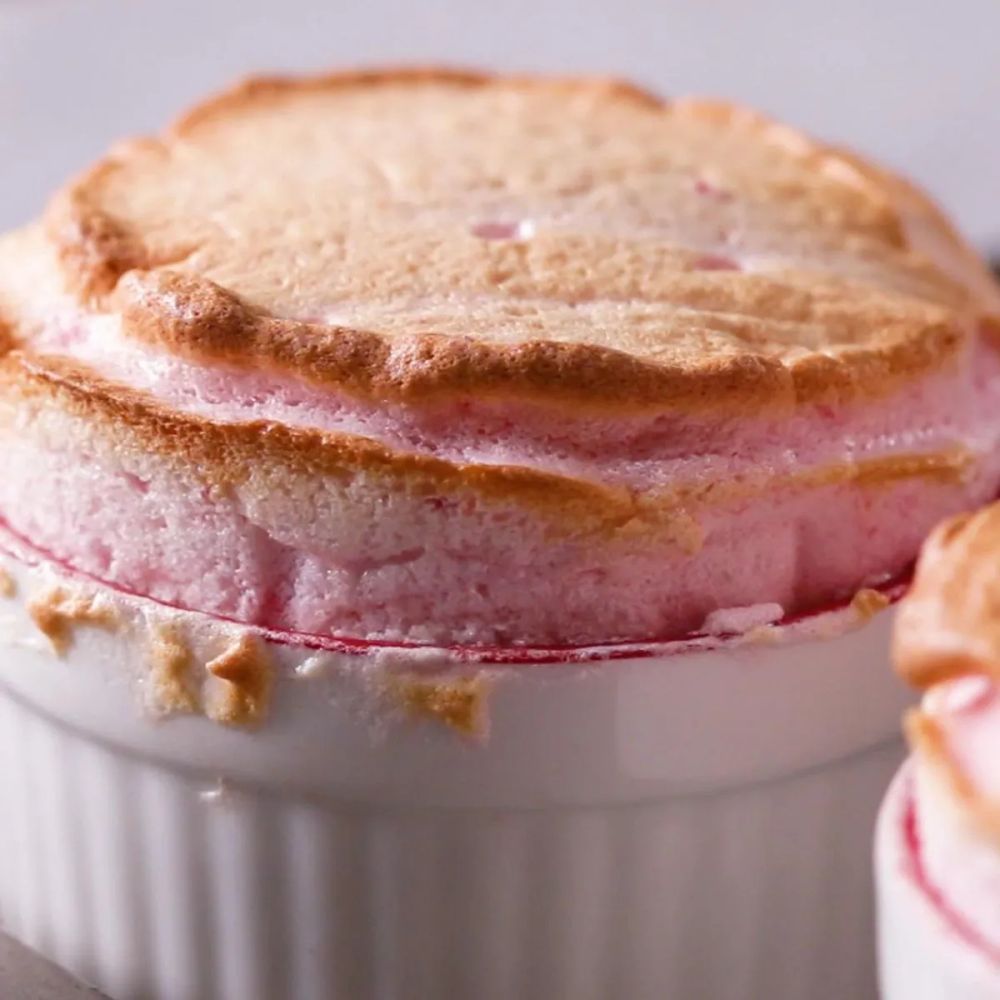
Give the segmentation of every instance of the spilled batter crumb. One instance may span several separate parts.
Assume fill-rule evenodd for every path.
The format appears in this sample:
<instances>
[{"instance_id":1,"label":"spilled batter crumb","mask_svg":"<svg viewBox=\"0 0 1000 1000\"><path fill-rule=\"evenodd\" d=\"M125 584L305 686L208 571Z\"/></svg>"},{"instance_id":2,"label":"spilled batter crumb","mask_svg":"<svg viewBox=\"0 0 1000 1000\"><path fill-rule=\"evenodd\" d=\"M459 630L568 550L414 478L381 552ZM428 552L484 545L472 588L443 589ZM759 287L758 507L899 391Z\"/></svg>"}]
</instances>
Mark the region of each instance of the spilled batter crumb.
<instances>
[{"instance_id":1,"label":"spilled batter crumb","mask_svg":"<svg viewBox=\"0 0 1000 1000\"><path fill-rule=\"evenodd\" d=\"M210 686L206 694L205 715L212 720L227 725L250 725L261 721L266 714L272 682L272 671L269 658L260 640L254 635L247 633L236 640L221 654L206 664L207 673L221 683Z\"/></svg>"},{"instance_id":2,"label":"spilled batter crumb","mask_svg":"<svg viewBox=\"0 0 1000 1000\"><path fill-rule=\"evenodd\" d=\"M72 646L75 628L80 625L87 625L114 632L120 622L117 612L106 600L96 594L89 594L60 586L56 586L33 598L28 605L28 611L36 626L49 640L56 653L61 656Z\"/></svg>"},{"instance_id":3,"label":"spilled batter crumb","mask_svg":"<svg viewBox=\"0 0 1000 1000\"><path fill-rule=\"evenodd\" d=\"M744 639L748 642L754 644L777 644L781 639L781 630L773 624L762 624L749 629L744 635Z\"/></svg>"},{"instance_id":4,"label":"spilled batter crumb","mask_svg":"<svg viewBox=\"0 0 1000 1000\"><path fill-rule=\"evenodd\" d=\"M148 681L148 697L151 707L163 712L196 712L199 708L199 700L193 684L192 673L193 656L190 649L180 635L176 626L171 623L161 623L154 628L149 651L150 671Z\"/></svg>"},{"instance_id":5,"label":"spilled batter crumb","mask_svg":"<svg viewBox=\"0 0 1000 1000\"><path fill-rule=\"evenodd\" d=\"M484 735L487 728L487 708L490 685L482 675L444 679L409 675L394 676L389 683L391 692L401 706L412 716L437 721L465 735L472 736Z\"/></svg>"},{"instance_id":6,"label":"spilled batter crumb","mask_svg":"<svg viewBox=\"0 0 1000 1000\"><path fill-rule=\"evenodd\" d=\"M886 608L890 603L889 597L879 591L869 588L862 588L856 592L851 601L851 607L859 616L863 620L867 620Z\"/></svg>"}]
</instances>

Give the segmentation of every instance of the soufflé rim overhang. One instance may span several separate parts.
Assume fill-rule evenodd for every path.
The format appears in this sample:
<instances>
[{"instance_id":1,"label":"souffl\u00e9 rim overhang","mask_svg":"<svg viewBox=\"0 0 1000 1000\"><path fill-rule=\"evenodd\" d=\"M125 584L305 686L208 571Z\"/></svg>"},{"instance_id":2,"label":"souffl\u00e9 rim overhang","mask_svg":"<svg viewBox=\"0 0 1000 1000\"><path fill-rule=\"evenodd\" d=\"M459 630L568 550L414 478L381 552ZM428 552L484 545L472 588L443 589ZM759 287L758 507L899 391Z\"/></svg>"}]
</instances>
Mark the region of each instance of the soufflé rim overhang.
<instances>
[{"instance_id":1,"label":"souffl\u00e9 rim overhang","mask_svg":"<svg viewBox=\"0 0 1000 1000\"><path fill-rule=\"evenodd\" d=\"M195 466L211 498L249 484L259 508L284 476L338 480L364 475L380 495L413 505L502 505L484 519L538 518L518 544L547 553L535 566L557 579L567 546L673 547L682 561L706 552L702 511L768 501L770 491L848 491L925 482L955 494L925 513L934 519L995 489L992 444L975 451L982 399L964 388L979 363L993 373L1000 296L985 267L928 199L903 180L739 106L706 100L664 101L619 81L539 79L422 69L350 73L307 79L254 79L195 109L158 138L124 143L54 198L42 222L0 240L0 415L18 434L95 450L133 464L155 453L174 469ZM495 636L470 625L469 641L609 641L688 631L714 606L707 582L688 587L698 600L645 614L623 604L621 633L594 618L594 633L546 624L520 631L516 611ZM793 611L865 584L869 568L769 594ZM596 607L615 585L614 555L586 567L573 555ZM914 408L948 429L907 437ZM912 541L901 539L882 567L897 572ZM223 377L239 388L238 400L216 391ZM355 622L364 635L406 633ZM842 439L877 442L843 454ZM968 412L951 421L951 401L958 395ZM718 598L751 604L734 586ZM552 590L577 600L568 577ZM260 609L230 611L257 622Z\"/></svg>"}]
</instances>

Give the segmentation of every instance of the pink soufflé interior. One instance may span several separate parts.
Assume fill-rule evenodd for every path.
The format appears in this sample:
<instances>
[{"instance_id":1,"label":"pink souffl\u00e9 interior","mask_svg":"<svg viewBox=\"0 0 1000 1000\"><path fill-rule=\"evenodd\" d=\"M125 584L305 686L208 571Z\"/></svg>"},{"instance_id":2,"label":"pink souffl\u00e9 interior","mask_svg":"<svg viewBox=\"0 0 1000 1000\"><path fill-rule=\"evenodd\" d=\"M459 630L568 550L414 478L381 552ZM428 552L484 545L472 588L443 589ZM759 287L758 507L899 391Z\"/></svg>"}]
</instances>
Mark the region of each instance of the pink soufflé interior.
<instances>
[{"instance_id":1,"label":"pink souffl\u00e9 interior","mask_svg":"<svg viewBox=\"0 0 1000 1000\"><path fill-rule=\"evenodd\" d=\"M13 530L73 567L137 594L274 629L427 643L513 645L582 644L674 638L698 630L712 611L770 602L793 614L849 597L855 589L905 571L928 530L943 517L994 497L1000 480L995 413L1000 397L1000 362L992 350L975 342L957 362L881 398L842 405L801 405L792 416L657 415L610 418L557 416L539 406L474 398L429 407L372 406L286 374L190 361L125 337L113 316L63 316L49 324L32 345L35 354L61 354L178 412L220 424L280 424L364 437L399 451L465 465L515 465L610 487L641 500L682 484L688 491L696 544L662 534L617 530L596 536L557 532L524 505L478 503L471 497L413 495L373 487L273 479L221 491L172 465L92 443L84 428L70 424L48 429L42 419L4 441L7 473L0 481L0 515ZM970 454L968 468L958 477L912 475L870 482L824 471L849 469L896 455L931 454L958 448Z\"/></svg>"}]
</instances>

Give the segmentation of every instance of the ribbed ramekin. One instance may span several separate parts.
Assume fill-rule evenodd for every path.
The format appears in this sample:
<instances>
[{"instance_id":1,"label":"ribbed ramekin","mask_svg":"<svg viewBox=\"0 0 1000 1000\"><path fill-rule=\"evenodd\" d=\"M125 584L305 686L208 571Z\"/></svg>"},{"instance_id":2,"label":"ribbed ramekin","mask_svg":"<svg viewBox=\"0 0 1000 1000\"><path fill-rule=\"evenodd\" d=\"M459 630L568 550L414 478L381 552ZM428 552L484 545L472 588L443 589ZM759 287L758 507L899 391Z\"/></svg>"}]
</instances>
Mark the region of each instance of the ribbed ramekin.
<instances>
[{"instance_id":1,"label":"ribbed ramekin","mask_svg":"<svg viewBox=\"0 0 1000 1000\"><path fill-rule=\"evenodd\" d=\"M20 594L7 603L0 673L0 917L6 930L117 1000L592 1000L866 998L875 991L868 842L878 799L901 754L895 733L903 696L884 665L890 613L852 630L834 615L743 642L695 644L585 662L475 665L483 684L483 729L478 735L371 703L372 673L394 668L384 652L322 654L274 643L276 673L270 716L257 731L224 728L196 715L152 720L137 707L140 650L130 635L81 627L63 659L46 648L24 608L37 572L12 563ZM441 671L448 656L424 654L421 670ZM118 597L146 615L146 602Z\"/></svg>"}]
</instances>

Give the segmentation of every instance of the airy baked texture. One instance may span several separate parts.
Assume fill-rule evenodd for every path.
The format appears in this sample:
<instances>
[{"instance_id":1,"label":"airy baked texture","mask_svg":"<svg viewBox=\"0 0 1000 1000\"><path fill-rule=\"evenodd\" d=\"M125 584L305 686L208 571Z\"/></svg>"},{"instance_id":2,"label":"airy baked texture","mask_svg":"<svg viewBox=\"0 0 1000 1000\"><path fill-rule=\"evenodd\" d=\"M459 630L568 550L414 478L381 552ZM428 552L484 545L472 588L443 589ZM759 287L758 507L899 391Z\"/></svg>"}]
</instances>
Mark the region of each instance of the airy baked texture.
<instances>
[{"instance_id":1,"label":"airy baked texture","mask_svg":"<svg viewBox=\"0 0 1000 1000\"><path fill-rule=\"evenodd\" d=\"M275 628L447 643L576 643L673 636L696 628L716 609L772 601L793 613L845 598L869 582L903 571L931 523L996 494L1000 464L990 413L1000 398L999 293L983 266L924 195L884 171L736 106L704 101L664 102L618 81L503 78L433 69L249 82L191 112L161 137L124 144L54 198L43 222L0 240L0 440L13 473L0 481L0 514L10 528L56 558L129 591Z\"/></svg>"}]
</instances>

